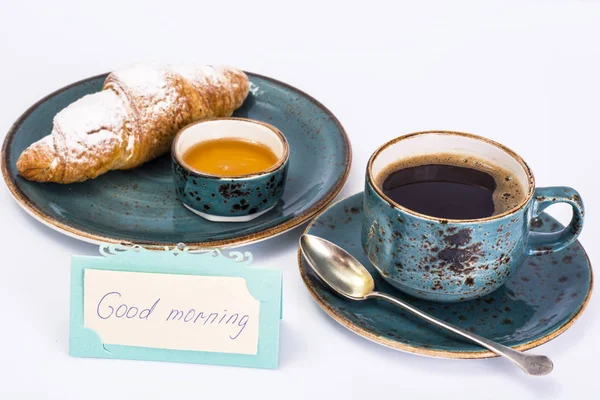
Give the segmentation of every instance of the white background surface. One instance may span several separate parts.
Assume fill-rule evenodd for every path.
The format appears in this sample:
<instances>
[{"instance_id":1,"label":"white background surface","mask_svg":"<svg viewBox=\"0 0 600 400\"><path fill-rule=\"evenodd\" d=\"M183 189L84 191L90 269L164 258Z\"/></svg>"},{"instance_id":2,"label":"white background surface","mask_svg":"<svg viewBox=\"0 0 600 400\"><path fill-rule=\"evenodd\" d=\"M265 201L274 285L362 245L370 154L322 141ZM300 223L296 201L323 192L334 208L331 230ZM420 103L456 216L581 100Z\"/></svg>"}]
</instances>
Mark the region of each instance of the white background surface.
<instances>
[{"instance_id":1,"label":"white background surface","mask_svg":"<svg viewBox=\"0 0 600 400\"><path fill-rule=\"evenodd\" d=\"M354 6L315 1L149 1L0 1L0 132L5 132L26 108L48 93L76 80L141 61L228 63L290 83L316 97L338 116L353 143L354 159L350 178L340 198L362 190L364 167L371 152L383 142L401 134L424 129L454 129L480 134L498 140L519 152L533 168L539 185L571 185L580 191L589 211L581 240L594 263L600 261L598 202L600 83L600 1L570 1L388 2L368 1ZM535 350L553 358L556 370L547 378L529 378L504 360L436 360L397 352L375 345L341 328L319 309L305 290L296 267L296 245L301 229L244 249L254 252L256 264L281 268L284 272L284 318L281 331L280 368L274 371L151 362L80 359L68 357L69 261L70 254L96 254L95 247L63 236L39 224L20 209L4 186L0 191L0 237L2 245L0 288L0 341L4 348L0 364L0 398L119 399L146 398L352 399L487 398L591 398L599 395L599 310L596 294L578 322L559 338ZM569 217L564 207L552 209L564 221Z\"/></svg>"}]
</instances>

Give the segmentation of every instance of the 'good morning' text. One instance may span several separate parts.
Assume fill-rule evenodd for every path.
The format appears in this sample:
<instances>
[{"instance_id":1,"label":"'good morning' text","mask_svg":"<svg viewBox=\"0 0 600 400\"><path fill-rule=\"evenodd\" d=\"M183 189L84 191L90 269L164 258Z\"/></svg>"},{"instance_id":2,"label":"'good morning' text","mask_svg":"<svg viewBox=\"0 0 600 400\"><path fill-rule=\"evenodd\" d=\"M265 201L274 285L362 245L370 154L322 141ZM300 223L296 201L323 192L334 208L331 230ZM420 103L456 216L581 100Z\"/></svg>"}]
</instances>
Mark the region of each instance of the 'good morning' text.
<instances>
[{"instance_id":1,"label":"'good morning' text","mask_svg":"<svg viewBox=\"0 0 600 400\"><path fill-rule=\"evenodd\" d=\"M226 310L219 312L213 312L199 311L193 308L185 309L167 308L163 314L167 317L162 317L166 323L181 323L202 326L230 326L234 328L232 333L228 335L231 340L237 339L243 332L251 318L246 314L230 313ZM157 315L162 313L158 307L161 300L159 297L152 305L145 308L127 304L121 301L122 294L116 291L106 293L100 300L97 305L96 310L98 317L105 320L113 318L120 319L133 319L148 320L151 318L162 318Z\"/></svg>"}]
</instances>

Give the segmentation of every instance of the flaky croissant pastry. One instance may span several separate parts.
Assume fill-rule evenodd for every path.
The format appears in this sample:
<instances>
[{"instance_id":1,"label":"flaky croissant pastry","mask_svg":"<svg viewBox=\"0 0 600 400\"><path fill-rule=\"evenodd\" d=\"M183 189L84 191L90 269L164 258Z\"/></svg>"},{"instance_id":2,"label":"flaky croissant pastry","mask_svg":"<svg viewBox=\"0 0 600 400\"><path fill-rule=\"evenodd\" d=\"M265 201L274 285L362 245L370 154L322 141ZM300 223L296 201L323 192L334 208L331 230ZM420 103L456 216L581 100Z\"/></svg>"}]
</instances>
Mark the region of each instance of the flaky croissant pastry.
<instances>
[{"instance_id":1,"label":"flaky croissant pastry","mask_svg":"<svg viewBox=\"0 0 600 400\"><path fill-rule=\"evenodd\" d=\"M134 168L168 151L175 134L184 126L195 121L209 118L230 116L236 108L240 107L248 94L249 84L247 76L240 70L234 68L205 66L165 66L137 65L126 69L114 72L107 77L102 91L84 97L69 105L55 116L52 133L29 146L20 156L17 162L17 169L24 178L35 181L65 183L79 182L94 178L111 170L120 170Z\"/></svg>"}]
</instances>

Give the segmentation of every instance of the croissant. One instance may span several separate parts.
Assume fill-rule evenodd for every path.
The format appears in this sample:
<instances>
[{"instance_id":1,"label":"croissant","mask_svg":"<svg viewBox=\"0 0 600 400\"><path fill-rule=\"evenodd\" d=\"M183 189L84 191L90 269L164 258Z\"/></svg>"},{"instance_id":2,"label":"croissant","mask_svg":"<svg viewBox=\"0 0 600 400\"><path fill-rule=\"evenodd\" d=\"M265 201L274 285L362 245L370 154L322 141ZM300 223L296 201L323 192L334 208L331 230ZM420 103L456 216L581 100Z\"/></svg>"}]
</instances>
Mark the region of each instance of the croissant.
<instances>
[{"instance_id":1,"label":"croissant","mask_svg":"<svg viewBox=\"0 0 600 400\"><path fill-rule=\"evenodd\" d=\"M249 80L241 70L227 67L197 66L167 66L138 65L109 74L105 82L102 91L85 96L66 107L55 116L51 134L32 144L20 156L17 162L17 170L25 179L42 182L70 183L95 178L111 170L122 170L134 168L167 152L176 133L184 126L197 120L229 116L244 102L249 90Z\"/></svg>"}]
</instances>

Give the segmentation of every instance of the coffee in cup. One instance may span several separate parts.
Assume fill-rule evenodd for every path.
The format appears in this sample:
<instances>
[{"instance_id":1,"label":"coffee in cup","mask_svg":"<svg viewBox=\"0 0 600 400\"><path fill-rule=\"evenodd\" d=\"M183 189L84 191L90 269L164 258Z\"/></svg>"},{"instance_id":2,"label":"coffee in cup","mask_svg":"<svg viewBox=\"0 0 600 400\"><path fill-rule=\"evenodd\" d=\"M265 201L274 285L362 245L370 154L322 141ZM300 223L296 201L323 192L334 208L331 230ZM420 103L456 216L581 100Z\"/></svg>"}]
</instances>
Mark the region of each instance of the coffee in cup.
<instances>
[{"instance_id":1,"label":"coffee in cup","mask_svg":"<svg viewBox=\"0 0 600 400\"><path fill-rule=\"evenodd\" d=\"M514 179L511 172L498 165L471 155L463 154L440 153L430 155L410 157L394 163L385 168L376 178L376 185L382 188L384 194L394 202L418 213L440 218L455 219L474 219L490 217L499 214L516 207L525 199L526 189L518 179Z\"/></svg>"}]
</instances>

